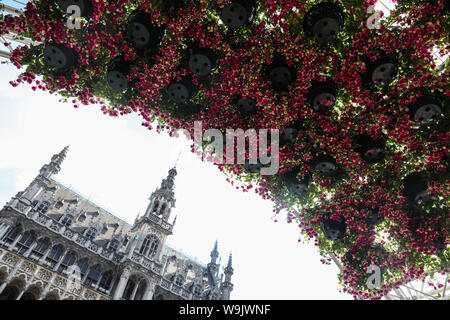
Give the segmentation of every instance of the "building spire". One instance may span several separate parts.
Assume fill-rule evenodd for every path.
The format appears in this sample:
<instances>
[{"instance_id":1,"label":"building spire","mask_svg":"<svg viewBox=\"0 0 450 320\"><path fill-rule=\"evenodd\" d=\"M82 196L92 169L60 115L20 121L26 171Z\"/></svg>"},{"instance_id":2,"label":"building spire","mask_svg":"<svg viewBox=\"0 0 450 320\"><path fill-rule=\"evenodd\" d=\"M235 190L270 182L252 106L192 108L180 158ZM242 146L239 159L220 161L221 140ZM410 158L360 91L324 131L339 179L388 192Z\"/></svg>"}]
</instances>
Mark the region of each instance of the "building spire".
<instances>
[{"instance_id":1,"label":"building spire","mask_svg":"<svg viewBox=\"0 0 450 320\"><path fill-rule=\"evenodd\" d=\"M58 166L60 166L65 158L67 154L69 147L69 145L68 145L59 153L52 156L51 162Z\"/></svg>"},{"instance_id":2,"label":"building spire","mask_svg":"<svg viewBox=\"0 0 450 320\"><path fill-rule=\"evenodd\" d=\"M230 253L228 261L227 268L232 268L232 253Z\"/></svg>"},{"instance_id":3,"label":"building spire","mask_svg":"<svg viewBox=\"0 0 450 320\"><path fill-rule=\"evenodd\" d=\"M219 255L218 250L218 240L216 240L215 243L214 248L210 255L211 257L211 263L214 263L215 264L217 259Z\"/></svg>"},{"instance_id":4,"label":"building spire","mask_svg":"<svg viewBox=\"0 0 450 320\"><path fill-rule=\"evenodd\" d=\"M66 146L62 151L58 153L53 155L50 162L42 167L40 171L40 175L46 178L50 178L52 174L57 174L61 169L61 165L67 155L68 150L70 146Z\"/></svg>"}]
</instances>

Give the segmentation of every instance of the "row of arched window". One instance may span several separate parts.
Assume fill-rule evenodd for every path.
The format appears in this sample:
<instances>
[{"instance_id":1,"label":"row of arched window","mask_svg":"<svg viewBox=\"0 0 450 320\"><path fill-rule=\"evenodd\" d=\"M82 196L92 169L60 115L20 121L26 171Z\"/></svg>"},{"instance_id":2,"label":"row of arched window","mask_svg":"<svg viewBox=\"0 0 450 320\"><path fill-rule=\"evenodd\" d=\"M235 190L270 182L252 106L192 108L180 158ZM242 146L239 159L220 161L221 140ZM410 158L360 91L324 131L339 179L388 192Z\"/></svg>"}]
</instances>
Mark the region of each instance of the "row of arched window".
<instances>
[{"instance_id":1,"label":"row of arched window","mask_svg":"<svg viewBox=\"0 0 450 320\"><path fill-rule=\"evenodd\" d=\"M38 263L43 264L49 268L68 277L73 276L85 285L104 291L108 291L111 287L113 276L112 270L102 270L101 264L90 265L88 258L79 258L77 252L66 250L62 244L56 244L52 246L49 238L45 237L37 238L37 233L33 230L24 231L21 225L16 225L9 230L0 240L2 246L7 247L21 255L24 255L30 259ZM9 247L16 242L15 247Z\"/></svg>"},{"instance_id":2,"label":"row of arched window","mask_svg":"<svg viewBox=\"0 0 450 320\"><path fill-rule=\"evenodd\" d=\"M148 235L143 241L141 246L139 250L139 253L150 258L154 258L157 252L159 246L159 242L158 238L154 235Z\"/></svg>"}]
</instances>

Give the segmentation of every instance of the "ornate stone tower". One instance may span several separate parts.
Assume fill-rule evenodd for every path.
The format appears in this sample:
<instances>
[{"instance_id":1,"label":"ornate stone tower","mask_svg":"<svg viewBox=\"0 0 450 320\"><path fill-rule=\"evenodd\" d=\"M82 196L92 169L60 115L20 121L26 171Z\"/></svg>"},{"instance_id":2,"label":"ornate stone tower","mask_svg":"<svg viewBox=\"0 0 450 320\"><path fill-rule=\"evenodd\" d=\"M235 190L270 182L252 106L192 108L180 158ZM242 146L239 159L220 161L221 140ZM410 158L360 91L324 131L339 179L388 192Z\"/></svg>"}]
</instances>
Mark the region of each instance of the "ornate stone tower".
<instances>
[{"instance_id":1,"label":"ornate stone tower","mask_svg":"<svg viewBox=\"0 0 450 320\"><path fill-rule=\"evenodd\" d=\"M169 170L167 178L162 181L161 185L156 191L152 193L149 199L150 203L147 208L144 215L136 220L131 231L135 233L133 240L130 245L129 252L130 257L135 251L153 260L159 261L161 250L165 243L167 236L172 234L173 226L175 219L172 225L169 221L172 208L175 208L174 183L174 179L177 173L175 167Z\"/></svg>"},{"instance_id":2,"label":"ornate stone tower","mask_svg":"<svg viewBox=\"0 0 450 320\"><path fill-rule=\"evenodd\" d=\"M67 146L59 153L54 155L51 159L50 163L46 164L40 169L39 174L32 182L23 192L20 196L20 198L25 204L31 205L33 199L43 190L49 190L49 185L51 184L50 179L53 175L58 173L61 169L60 167L67 154L69 146Z\"/></svg>"},{"instance_id":3,"label":"ornate stone tower","mask_svg":"<svg viewBox=\"0 0 450 320\"><path fill-rule=\"evenodd\" d=\"M225 300L229 300L230 298L231 291L233 290L233 285L231 282L231 276L233 275L232 260L232 255L230 252L230 254L227 266L224 271L225 276L225 280L221 285L222 298Z\"/></svg>"}]
</instances>

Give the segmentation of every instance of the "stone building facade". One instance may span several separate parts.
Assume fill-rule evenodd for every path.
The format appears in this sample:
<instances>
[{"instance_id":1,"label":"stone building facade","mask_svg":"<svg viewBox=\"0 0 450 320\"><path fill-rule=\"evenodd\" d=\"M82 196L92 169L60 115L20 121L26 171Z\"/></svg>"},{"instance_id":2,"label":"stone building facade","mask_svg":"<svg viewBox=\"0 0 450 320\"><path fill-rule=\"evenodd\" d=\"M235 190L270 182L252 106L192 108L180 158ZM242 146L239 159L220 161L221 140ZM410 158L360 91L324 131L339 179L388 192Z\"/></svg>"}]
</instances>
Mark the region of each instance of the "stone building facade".
<instances>
[{"instance_id":1,"label":"stone building facade","mask_svg":"<svg viewBox=\"0 0 450 320\"><path fill-rule=\"evenodd\" d=\"M166 245L166 239L172 232L176 219L169 223L172 208L175 206L174 179L177 173L175 168L171 169L159 188L151 194L149 204L143 216L137 217L133 225L129 224L96 205L53 178L59 171L68 150L67 146L59 153L54 155L49 163L44 165L37 176L26 189L15 196L0 210L0 300L36 300L40 299L95 300L229 300L233 286L231 279L233 273L231 253L226 267L220 272L218 245L216 240L209 264L205 265Z\"/></svg>"}]
</instances>

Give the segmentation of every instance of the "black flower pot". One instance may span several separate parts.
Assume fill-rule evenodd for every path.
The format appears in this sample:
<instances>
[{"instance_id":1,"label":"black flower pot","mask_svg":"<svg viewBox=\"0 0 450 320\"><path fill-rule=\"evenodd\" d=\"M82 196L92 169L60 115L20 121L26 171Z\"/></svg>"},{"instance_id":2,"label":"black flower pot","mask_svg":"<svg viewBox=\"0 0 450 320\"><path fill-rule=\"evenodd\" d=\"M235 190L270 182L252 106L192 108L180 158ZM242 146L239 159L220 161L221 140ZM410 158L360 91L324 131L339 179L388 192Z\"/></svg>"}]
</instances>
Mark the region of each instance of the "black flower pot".
<instances>
[{"instance_id":1,"label":"black flower pot","mask_svg":"<svg viewBox=\"0 0 450 320\"><path fill-rule=\"evenodd\" d=\"M356 142L359 146L355 150L360 153L362 157L367 163L372 164L379 162L385 158L386 152L386 137L382 134L378 136L376 140L372 139L370 135L366 134L356 136Z\"/></svg>"},{"instance_id":2,"label":"black flower pot","mask_svg":"<svg viewBox=\"0 0 450 320\"><path fill-rule=\"evenodd\" d=\"M189 59L188 63L190 71L199 76L206 76L210 74L217 67L218 57L215 52L208 48L189 48Z\"/></svg>"},{"instance_id":3,"label":"black flower pot","mask_svg":"<svg viewBox=\"0 0 450 320\"><path fill-rule=\"evenodd\" d=\"M404 178L402 182L404 187L403 194L409 203L419 205L426 205L433 202L435 199L435 197L427 193L428 187L427 183L424 176L423 172L415 172L408 175Z\"/></svg>"},{"instance_id":4,"label":"black flower pot","mask_svg":"<svg viewBox=\"0 0 450 320\"><path fill-rule=\"evenodd\" d=\"M387 86L394 80L397 75L398 71L398 65L399 65L397 57L393 54L389 55L385 55L376 60L372 62L367 58L366 65L366 71L364 79L366 84L373 84L377 86Z\"/></svg>"},{"instance_id":5,"label":"black flower pot","mask_svg":"<svg viewBox=\"0 0 450 320\"><path fill-rule=\"evenodd\" d=\"M220 13L220 18L223 23L230 29L237 29L241 27L248 22L252 20L256 8L256 4L254 0L232 0L230 4L225 5L222 9Z\"/></svg>"},{"instance_id":6,"label":"black flower pot","mask_svg":"<svg viewBox=\"0 0 450 320\"><path fill-rule=\"evenodd\" d=\"M379 212L379 208L377 207L373 209L371 208L366 208L366 212L368 209L369 213L365 219L365 221L367 224L372 226L377 225L383 222L384 220L384 216L382 216Z\"/></svg>"},{"instance_id":7,"label":"black flower pot","mask_svg":"<svg viewBox=\"0 0 450 320\"><path fill-rule=\"evenodd\" d=\"M249 98L244 98L243 99L241 95L235 95L232 100L232 104L241 115L246 118L255 115L257 112L257 105L256 107L257 102L253 99Z\"/></svg>"},{"instance_id":8,"label":"black flower pot","mask_svg":"<svg viewBox=\"0 0 450 320\"><path fill-rule=\"evenodd\" d=\"M265 65L262 70L263 76L266 80L270 81L272 88L276 91L280 92L284 91L288 91L289 85L296 81L297 75L297 70L293 67L289 67L286 62L284 57L277 54L273 59L271 65Z\"/></svg>"},{"instance_id":9,"label":"black flower pot","mask_svg":"<svg viewBox=\"0 0 450 320\"><path fill-rule=\"evenodd\" d=\"M118 56L112 61L108 67L107 76L106 76L109 86L113 89L121 92L128 89L130 85L126 77L130 74L131 68L131 63L125 60L123 56Z\"/></svg>"},{"instance_id":10,"label":"black flower pot","mask_svg":"<svg viewBox=\"0 0 450 320\"><path fill-rule=\"evenodd\" d=\"M299 198L300 198L306 195L308 191L309 184L311 180L312 176L311 174L307 174L302 178L298 180L297 176L300 171L300 167L296 167L291 170L283 174L283 180L287 188L291 194Z\"/></svg>"},{"instance_id":11,"label":"black flower pot","mask_svg":"<svg viewBox=\"0 0 450 320\"><path fill-rule=\"evenodd\" d=\"M424 94L413 103L408 106L410 119L420 125L429 125L437 121L442 115L442 104L440 100L434 95L426 93L428 94Z\"/></svg>"},{"instance_id":12,"label":"black flower pot","mask_svg":"<svg viewBox=\"0 0 450 320\"><path fill-rule=\"evenodd\" d=\"M260 173L261 168L265 167L264 166L260 161L261 160L257 159L257 163L255 164L250 163L250 160L246 159L245 158L245 162L243 166L246 172L253 174L258 173Z\"/></svg>"},{"instance_id":13,"label":"black flower pot","mask_svg":"<svg viewBox=\"0 0 450 320\"><path fill-rule=\"evenodd\" d=\"M167 88L168 97L172 101L176 103L186 103L197 94L198 87L192 83L192 78L189 76L183 76L180 81L175 79L171 82Z\"/></svg>"},{"instance_id":14,"label":"black flower pot","mask_svg":"<svg viewBox=\"0 0 450 320\"><path fill-rule=\"evenodd\" d=\"M163 37L165 32L165 28L157 26L151 22L151 18L149 14L143 11L136 10L128 18L125 30L126 39L131 43L134 48L142 50L159 47L161 41Z\"/></svg>"},{"instance_id":15,"label":"black flower pot","mask_svg":"<svg viewBox=\"0 0 450 320\"><path fill-rule=\"evenodd\" d=\"M337 97L337 86L332 79L328 78L323 82L313 81L311 86L308 91L307 96L310 104L313 109L317 112L323 113L328 111L332 109L336 103Z\"/></svg>"},{"instance_id":16,"label":"black flower pot","mask_svg":"<svg viewBox=\"0 0 450 320\"><path fill-rule=\"evenodd\" d=\"M93 8L90 0L58 0L59 7L66 13L72 14L72 12L67 12L68 7L72 5L77 5L80 9L80 17L90 17L92 14Z\"/></svg>"},{"instance_id":17,"label":"black flower pot","mask_svg":"<svg viewBox=\"0 0 450 320\"><path fill-rule=\"evenodd\" d=\"M440 254L444 252L447 246L446 243L445 238L443 235L439 235L437 239L433 242L433 246L436 250L435 254Z\"/></svg>"},{"instance_id":18,"label":"black flower pot","mask_svg":"<svg viewBox=\"0 0 450 320\"><path fill-rule=\"evenodd\" d=\"M279 136L280 146L283 146L289 144L293 144L296 140L300 131L303 127L303 120L299 120L282 129Z\"/></svg>"},{"instance_id":19,"label":"black flower pot","mask_svg":"<svg viewBox=\"0 0 450 320\"><path fill-rule=\"evenodd\" d=\"M342 29L344 22L344 14L342 9L337 4L330 2L323 2L315 5L306 13L303 22L303 27L306 34L311 37L314 37L317 42L321 44L328 43L334 40L338 35Z\"/></svg>"},{"instance_id":20,"label":"black flower pot","mask_svg":"<svg viewBox=\"0 0 450 320\"><path fill-rule=\"evenodd\" d=\"M339 220L335 220L331 219L329 215L324 215L326 216L323 216L320 223L320 227L323 233L328 240L334 241L341 240L344 236L346 232L346 225L344 217L340 216Z\"/></svg>"},{"instance_id":21,"label":"black flower pot","mask_svg":"<svg viewBox=\"0 0 450 320\"><path fill-rule=\"evenodd\" d=\"M69 48L62 44L57 44L53 42L49 42L45 44L43 54L45 63L49 66L56 69L58 71L68 70L77 64L78 56L77 52L73 48Z\"/></svg>"},{"instance_id":22,"label":"black flower pot","mask_svg":"<svg viewBox=\"0 0 450 320\"><path fill-rule=\"evenodd\" d=\"M333 177L337 175L339 171L338 165L337 164L334 158L328 155L319 155L312 160L312 167L314 171L320 175L327 177Z\"/></svg>"}]
</instances>

